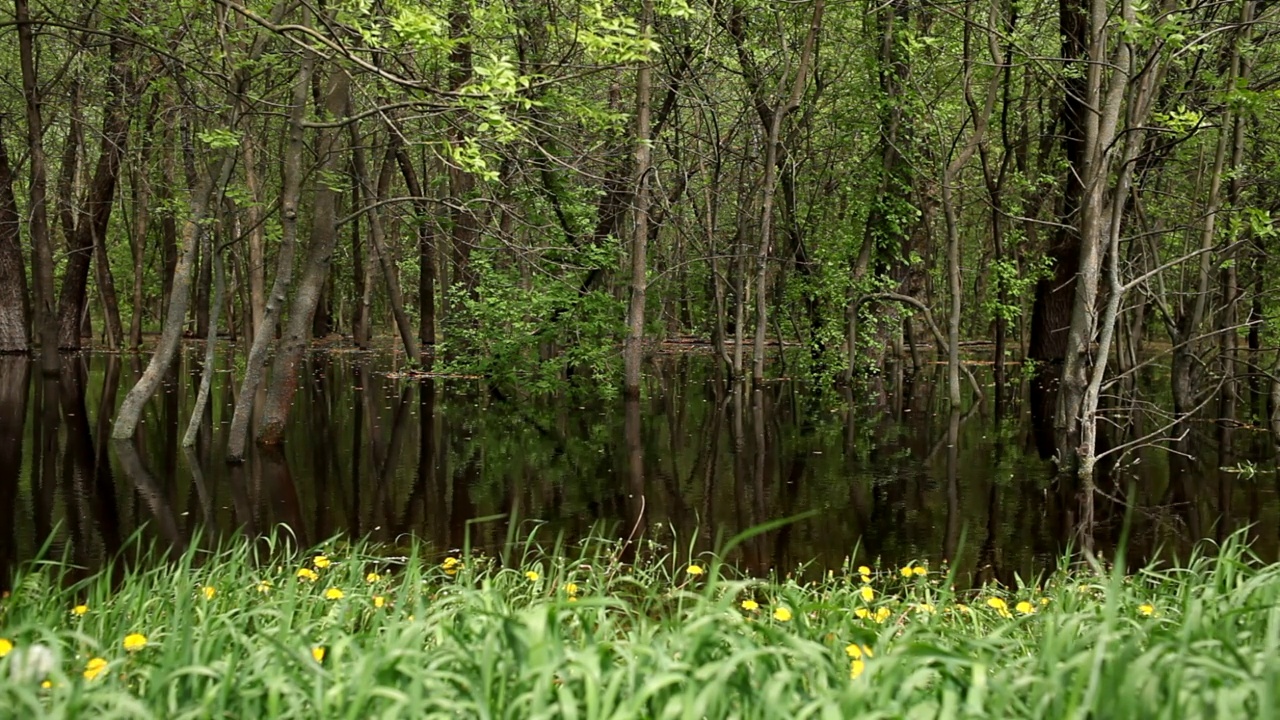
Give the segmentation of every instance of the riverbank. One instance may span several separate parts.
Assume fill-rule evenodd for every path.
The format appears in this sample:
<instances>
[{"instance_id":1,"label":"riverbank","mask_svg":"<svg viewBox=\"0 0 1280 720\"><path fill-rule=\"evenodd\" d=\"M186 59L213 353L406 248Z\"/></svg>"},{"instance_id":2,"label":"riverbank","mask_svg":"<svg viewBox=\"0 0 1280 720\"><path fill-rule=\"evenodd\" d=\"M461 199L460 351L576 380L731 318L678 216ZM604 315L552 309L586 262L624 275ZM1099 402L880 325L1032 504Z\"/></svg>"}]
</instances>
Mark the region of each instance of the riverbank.
<instances>
[{"instance_id":1,"label":"riverbank","mask_svg":"<svg viewBox=\"0 0 1280 720\"><path fill-rule=\"evenodd\" d=\"M0 707L18 717L577 717L581 718L672 717L1263 717L1280 703L1280 565L1263 565L1235 537L1212 555L1199 553L1179 567L1130 571L1084 563L1061 569L1039 583L954 594L945 569L909 562L847 568L815 583L739 579L712 559L644 550L634 563L617 562L617 546L596 541L570 553L529 547L504 560L461 555L427 559L417 546L390 561L370 547L330 544L304 553L242 542L212 553L191 551L169 562L130 561L63 588L64 566L40 563L25 570L0 606Z\"/></svg>"}]
</instances>

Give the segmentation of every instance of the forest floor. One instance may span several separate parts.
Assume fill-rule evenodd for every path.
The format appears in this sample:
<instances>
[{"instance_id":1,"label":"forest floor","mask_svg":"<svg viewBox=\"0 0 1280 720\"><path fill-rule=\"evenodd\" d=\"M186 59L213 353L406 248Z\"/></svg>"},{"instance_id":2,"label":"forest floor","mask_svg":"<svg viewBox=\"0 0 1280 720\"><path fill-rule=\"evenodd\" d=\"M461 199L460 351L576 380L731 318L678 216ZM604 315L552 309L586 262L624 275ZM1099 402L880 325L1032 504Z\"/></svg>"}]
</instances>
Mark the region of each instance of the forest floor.
<instances>
[{"instance_id":1,"label":"forest floor","mask_svg":"<svg viewBox=\"0 0 1280 720\"><path fill-rule=\"evenodd\" d=\"M619 544L598 539L570 549L521 544L506 557L429 556L417 544L393 559L375 547L334 542L299 553L280 541L234 542L220 549L169 554L138 551L98 574L74 581L76 570L63 562L33 563L22 572L0 607L0 713L9 717L251 718L410 717L720 718L725 717L1266 717L1280 704L1280 566L1257 563L1238 538L1175 566L1136 570L1079 561L1026 586L954 591L947 569L909 563L849 567L817 581L743 578L711 556L690 557L643 544L623 563Z\"/></svg>"}]
</instances>

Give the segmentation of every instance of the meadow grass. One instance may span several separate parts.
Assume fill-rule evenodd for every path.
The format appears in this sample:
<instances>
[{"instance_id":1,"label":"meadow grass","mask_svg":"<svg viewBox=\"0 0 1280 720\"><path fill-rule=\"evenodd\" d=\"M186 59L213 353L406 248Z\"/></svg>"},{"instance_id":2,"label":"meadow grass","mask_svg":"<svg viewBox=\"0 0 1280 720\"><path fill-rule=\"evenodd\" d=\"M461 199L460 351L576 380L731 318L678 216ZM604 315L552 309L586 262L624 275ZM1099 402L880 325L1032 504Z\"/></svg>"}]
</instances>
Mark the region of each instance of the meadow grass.
<instances>
[{"instance_id":1,"label":"meadow grass","mask_svg":"<svg viewBox=\"0 0 1280 720\"><path fill-rule=\"evenodd\" d=\"M374 546L333 542L301 553L273 543L237 541L213 551L192 550L166 560L141 552L84 581L68 582L64 563L34 563L22 571L0 611L0 715L18 718L823 718L934 717L1047 718L1262 718L1276 716L1280 690L1280 566L1258 562L1238 535L1173 566L1124 572L1123 568L1068 562L1037 586L953 592L947 574L916 563L846 569L816 581L743 579L711 557L648 548L623 564L617 544L595 539L573 548L540 549L531 541L509 557L427 557L418 544L396 559Z\"/></svg>"}]
</instances>

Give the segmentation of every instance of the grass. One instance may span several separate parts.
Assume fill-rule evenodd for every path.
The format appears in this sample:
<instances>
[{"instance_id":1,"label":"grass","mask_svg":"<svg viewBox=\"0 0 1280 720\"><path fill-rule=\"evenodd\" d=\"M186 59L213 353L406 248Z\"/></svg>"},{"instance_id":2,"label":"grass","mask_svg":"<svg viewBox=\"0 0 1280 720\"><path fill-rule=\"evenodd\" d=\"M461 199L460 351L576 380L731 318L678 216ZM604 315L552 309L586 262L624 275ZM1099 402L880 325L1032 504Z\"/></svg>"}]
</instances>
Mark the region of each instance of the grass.
<instances>
[{"instance_id":1,"label":"grass","mask_svg":"<svg viewBox=\"0 0 1280 720\"><path fill-rule=\"evenodd\" d=\"M819 582L740 579L710 556L688 557L651 549L632 564L617 563L616 545L596 539L569 552L527 545L513 558L426 559L419 546L390 561L373 546L331 544L303 553L241 541L212 552L192 550L166 562L142 553L85 581L70 583L61 563L37 563L24 570L0 609L0 716L39 718L819 718L933 717L1048 718L1266 718L1280 713L1280 565L1265 565L1235 536L1221 547L1205 548L1178 566L1132 572L1086 564L1066 565L1036 586L954 593L944 573L913 563L833 573Z\"/></svg>"}]
</instances>

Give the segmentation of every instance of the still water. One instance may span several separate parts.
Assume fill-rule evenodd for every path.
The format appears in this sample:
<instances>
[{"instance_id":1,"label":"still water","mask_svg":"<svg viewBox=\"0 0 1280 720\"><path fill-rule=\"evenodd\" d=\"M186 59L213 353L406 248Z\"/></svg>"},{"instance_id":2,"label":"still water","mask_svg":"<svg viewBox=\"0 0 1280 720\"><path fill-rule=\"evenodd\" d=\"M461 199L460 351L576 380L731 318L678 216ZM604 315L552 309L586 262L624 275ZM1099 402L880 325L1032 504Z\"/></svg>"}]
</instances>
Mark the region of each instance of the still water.
<instances>
[{"instance_id":1,"label":"still water","mask_svg":"<svg viewBox=\"0 0 1280 720\"><path fill-rule=\"evenodd\" d=\"M746 541L732 559L746 572L820 572L846 561L885 566L914 561L955 564L962 582L1032 577L1081 540L1080 490L1058 480L1038 451L1026 380L1009 380L996 403L988 366L973 367L987 385L987 400L960 413L948 413L942 376L872 378L855 389L818 393L789 382L772 382L757 392L727 392L711 379L709 359L691 355L660 357L649 366L645 399L634 404L596 398L532 397L467 379L422 381L399 376L389 355L318 351L309 359L281 452L254 451L245 466L227 466L221 456L234 402L229 373L218 373L209 418L194 450L179 447L199 380L199 352L190 349L149 408L134 451L107 441L112 413L145 364L140 357L91 354L65 359L61 377L44 381L26 358L0 358L0 587L7 585L13 566L44 552L88 569L108 558L135 532L177 548L234 533L261 534L283 523L306 544L341 534L395 543L412 534L444 550L471 545L496 551L509 536L576 539L595 531L707 549L747 528L780 518L806 517ZM1280 497L1270 436L1243 424L1192 423L1174 451L1151 447L1131 454L1101 482L1088 539L1104 554L1116 547L1127 514L1131 523L1130 553L1142 559L1186 551L1197 538L1218 538L1248 525L1257 553L1275 560L1280 542ZM1152 432L1140 418L1126 421L1123 439Z\"/></svg>"}]
</instances>

